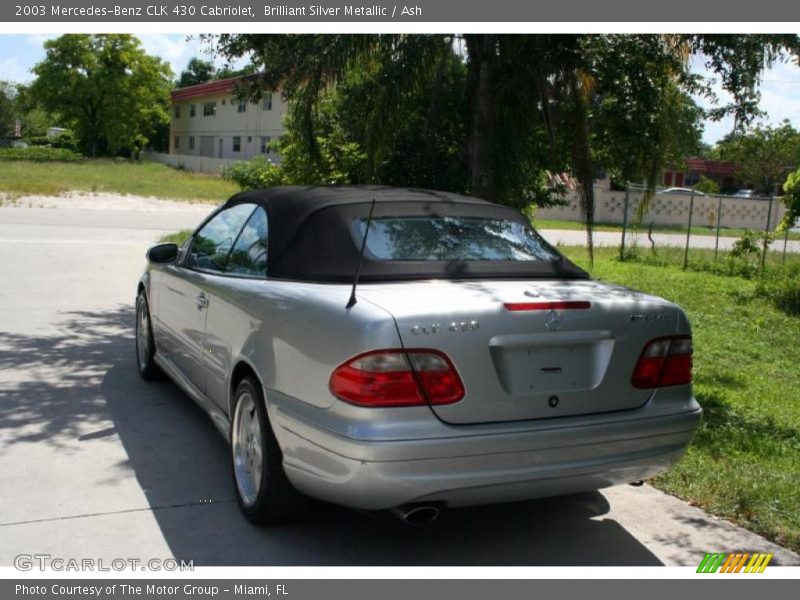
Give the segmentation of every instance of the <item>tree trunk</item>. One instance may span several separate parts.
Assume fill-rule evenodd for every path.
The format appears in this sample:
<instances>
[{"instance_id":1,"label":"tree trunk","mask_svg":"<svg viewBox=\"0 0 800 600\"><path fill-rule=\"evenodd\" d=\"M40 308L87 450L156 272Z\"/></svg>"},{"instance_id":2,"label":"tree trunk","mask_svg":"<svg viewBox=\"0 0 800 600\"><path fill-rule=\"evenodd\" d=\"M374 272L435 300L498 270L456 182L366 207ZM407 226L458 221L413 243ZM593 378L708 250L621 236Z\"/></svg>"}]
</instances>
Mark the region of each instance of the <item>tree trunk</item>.
<instances>
[{"instance_id":1,"label":"tree trunk","mask_svg":"<svg viewBox=\"0 0 800 600\"><path fill-rule=\"evenodd\" d=\"M92 108L90 112L90 121L91 143L91 154L92 158L97 158L97 149L99 134L99 126L98 111L96 108Z\"/></svg>"},{"instance_id":2,"label":"tree trunk","mask_svg":"<svg viewBox=\"0 0 800 600\"><path fill-rule=\"evenodd\" d=\"M593 269L594 263L593 230L594 222L594 196L593 192L594 170L591 157L589 124L588 119L589 106L577 74L574 72L570 74L569 83L573 114L570 120L572 128L571 134L572 146L571 150L572 158L572 169L580 184L579 193L585 216L585 225L587 237L587 247L590 265Z\"/></svg>"},{"instance_id":3,"label":"tree trunk","mask_svg":"<svg viewBox=\"0 0 800 600\"><path fill-rule=\"evenodd\" d=\"M494 139L494 65L496 58L496 35L469 35L466 39L470 62L474 78L472 104L472 114L470 150L471 194L491 201L496 201L496 192L492 170L491 150Z\"/></svg>"}]
</instances>

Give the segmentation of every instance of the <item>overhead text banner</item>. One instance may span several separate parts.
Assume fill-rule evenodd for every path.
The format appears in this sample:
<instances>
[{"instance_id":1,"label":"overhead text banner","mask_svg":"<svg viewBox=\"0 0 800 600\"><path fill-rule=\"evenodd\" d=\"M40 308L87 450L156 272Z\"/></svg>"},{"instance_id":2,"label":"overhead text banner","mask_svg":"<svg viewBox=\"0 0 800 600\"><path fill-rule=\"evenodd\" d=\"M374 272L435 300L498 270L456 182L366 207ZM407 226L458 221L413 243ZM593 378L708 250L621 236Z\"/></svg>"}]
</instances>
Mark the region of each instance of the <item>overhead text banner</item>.
<instances>
[{"instance_id":1,"label":"overhead text banner","mask_svg":"<svg viewBox=\"0 0 800 600\"><path fill-rule=\"evenodd\" d=\"M717 0L672 0L668 2L643 2L639 0L509 0L422 0L406 3L381 2L355 3L336 0L317 0L313 2L286 0L272 2L268 0L202 1L185 0L160 2L152 0L54 0L42 1L4 0L0 5L0 21L25 23L62 22L345 22L641 22L756 22L800 22L800 3L783 0L760 0L755 6L752 1L732 0L722 3Z\"/></svg>"}]
</instances>

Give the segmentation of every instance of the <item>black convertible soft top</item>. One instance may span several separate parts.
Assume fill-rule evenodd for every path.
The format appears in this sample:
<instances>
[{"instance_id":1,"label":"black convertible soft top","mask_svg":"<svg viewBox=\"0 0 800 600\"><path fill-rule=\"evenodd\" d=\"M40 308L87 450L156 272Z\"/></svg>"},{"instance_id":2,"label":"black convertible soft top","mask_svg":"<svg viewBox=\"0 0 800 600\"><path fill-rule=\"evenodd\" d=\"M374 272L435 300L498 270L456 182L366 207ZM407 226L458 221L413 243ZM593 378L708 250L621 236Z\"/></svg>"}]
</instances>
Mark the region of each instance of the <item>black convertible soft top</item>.
<instances>
[{"instance_id":1,"label":"black convertible soft top","mask_svg":"<svg viewBox=\"0 0 800 600\"><path fill-rule=\"evenodd\" d=\"M376 202L373 217L410 215L435 216L468 216L512 220L531 227L524 215L514 209L476 198L445 192L420 189L379 186L286 186L240 193L230 198L221 209L242 203L254 203L264 207L269 218L268 274L272 278L327 282L352 282L359 258L359 246L355 243L351 230L353 220L367 218L372 201ZM553 250L561 258L556 261L401 261L371 260L366 254L361 270L360 281L412 280L438 278L462 279L493 278L588 278L587 273Z\"/></svg>"}]
</instances>

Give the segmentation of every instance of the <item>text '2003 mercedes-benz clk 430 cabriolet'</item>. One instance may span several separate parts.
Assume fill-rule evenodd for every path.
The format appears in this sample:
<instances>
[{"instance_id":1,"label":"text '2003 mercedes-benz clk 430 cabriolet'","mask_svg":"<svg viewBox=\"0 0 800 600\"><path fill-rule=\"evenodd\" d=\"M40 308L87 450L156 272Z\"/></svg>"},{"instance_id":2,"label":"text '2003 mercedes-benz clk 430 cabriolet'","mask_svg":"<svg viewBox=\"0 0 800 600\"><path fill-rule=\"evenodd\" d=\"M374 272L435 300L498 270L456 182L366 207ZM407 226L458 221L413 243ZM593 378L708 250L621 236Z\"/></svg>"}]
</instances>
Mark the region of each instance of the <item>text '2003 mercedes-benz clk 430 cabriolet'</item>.
<instances>
[{"instance_id":1,"label":"text '2003 mercedes-benz clk 430 cabriolet'","mask_svg":"<svg viewBox=\"0 0 800 600\"><path fill-rule=\"evenodd\" d=\"M149 263L138 287L136 344L139 371L148 380L163 371L208 411L230 443L235 486L243 513L255 523L271 523L289 515L304 495L364 510L392 509L411 522L434 518L442 508L528 499L591 490L645 479L666 470L684 454L702 413L691 392L692 340L686 314L670 301L594 280L546 242L521 213L504 206L449 193L380 187L289 187L239 193L213 212L181 247L164 243L148 250Z\"/></svg>"}]
</instances>

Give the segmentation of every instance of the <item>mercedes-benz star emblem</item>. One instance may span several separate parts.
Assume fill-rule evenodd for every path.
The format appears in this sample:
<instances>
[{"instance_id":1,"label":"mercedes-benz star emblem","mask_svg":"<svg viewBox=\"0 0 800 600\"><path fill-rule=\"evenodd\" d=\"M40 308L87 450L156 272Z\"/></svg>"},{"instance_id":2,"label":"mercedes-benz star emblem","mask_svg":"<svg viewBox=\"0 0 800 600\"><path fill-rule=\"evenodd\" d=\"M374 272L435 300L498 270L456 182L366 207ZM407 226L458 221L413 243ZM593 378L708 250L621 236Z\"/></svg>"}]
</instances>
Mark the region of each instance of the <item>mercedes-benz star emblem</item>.
<instances>
[{"instance_id":1,"label":"mercedes-benz star emblem","mask_svg":"<svg viewBox=\"0 0 800 600\"><path fill-rule=\"evenodd\" d=\"M563 318L560 313L554 310L549 310L545 316L545 327L553 331L557 331L561 329L563 325Z\"/></svg>"}]
</instances>

